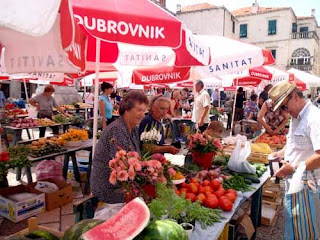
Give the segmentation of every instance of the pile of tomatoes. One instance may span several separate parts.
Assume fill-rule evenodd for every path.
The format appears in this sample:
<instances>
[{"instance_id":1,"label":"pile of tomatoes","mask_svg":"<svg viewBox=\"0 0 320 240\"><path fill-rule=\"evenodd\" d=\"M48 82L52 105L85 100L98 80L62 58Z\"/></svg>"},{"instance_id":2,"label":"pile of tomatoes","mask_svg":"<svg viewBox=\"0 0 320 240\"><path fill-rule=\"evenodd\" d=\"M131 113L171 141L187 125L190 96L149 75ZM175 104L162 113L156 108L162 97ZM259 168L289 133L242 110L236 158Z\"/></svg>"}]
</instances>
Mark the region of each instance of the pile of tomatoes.
<instances>
[{"instance_id":1,"label":"pile of tomatoes","mask_svg":"<svg viewBox=\"0 0 320 240\"><path fill-rule=\"evenodd\" d=\"M180 184L180 188L175 190L176 194L180 196L184 193L185 199L189 199L193 202L198 201L206 207L215 209L220 207L223 211L231 211L233 207L233 203L234 203L237 197L237 191L233 189L227 189L229 190L224 189L218 179L208 180L203 180L201 184L198 180L192 177L189 184L185 183Z\"/></svg>"}]
</instances>

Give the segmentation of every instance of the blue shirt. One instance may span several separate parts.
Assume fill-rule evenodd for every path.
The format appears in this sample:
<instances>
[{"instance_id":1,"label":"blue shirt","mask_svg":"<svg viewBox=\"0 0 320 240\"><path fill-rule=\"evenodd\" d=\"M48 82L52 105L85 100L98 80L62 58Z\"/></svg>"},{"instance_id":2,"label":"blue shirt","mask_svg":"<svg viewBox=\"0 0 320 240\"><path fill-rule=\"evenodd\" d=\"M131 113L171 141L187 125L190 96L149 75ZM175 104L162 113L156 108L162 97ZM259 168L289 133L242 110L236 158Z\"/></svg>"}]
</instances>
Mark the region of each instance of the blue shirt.
<instances>
[{"instance_id":1,"label":"blue shirt","mask_svg":"<svg viewBox=\"0 0 320 240\"><path fill-rule=\"evenodd\" d=\"M145 130L147 131L151 130L151 126L154 126L158 131L160 128L160 132L162 136L162 137L159 143L159 145L163 145L165 142L164 134L164 130L162 124L151 116L151 114L149 114L145 117L144 117L139 126L139 137Z\"/></svg>"},{"instance_id":2,"label":"blue shirt","mask_svg":"<svg viewBox=\"0 0 320 240\"><path fill-rule=\"evenodd\" d=\"M0 107L4 107L4 102L6 99L5 95L4 95L3 91L0 90Z\"/></svg>"},{"instance_id":3,"label":"blue shirt","mask_svg":"<svg viewBox=\"0 0 320 240\"><path fill-rule=\"evenodd\" d=\"M103 94L102 93L99 97L99 102L101 99L104 103L105 109L105 118L110 119L112 118L113 106L111 102L110 101L109 97L108 97ZM101 113L101 110L100 111Z\"/></svg>"}]
</instances>

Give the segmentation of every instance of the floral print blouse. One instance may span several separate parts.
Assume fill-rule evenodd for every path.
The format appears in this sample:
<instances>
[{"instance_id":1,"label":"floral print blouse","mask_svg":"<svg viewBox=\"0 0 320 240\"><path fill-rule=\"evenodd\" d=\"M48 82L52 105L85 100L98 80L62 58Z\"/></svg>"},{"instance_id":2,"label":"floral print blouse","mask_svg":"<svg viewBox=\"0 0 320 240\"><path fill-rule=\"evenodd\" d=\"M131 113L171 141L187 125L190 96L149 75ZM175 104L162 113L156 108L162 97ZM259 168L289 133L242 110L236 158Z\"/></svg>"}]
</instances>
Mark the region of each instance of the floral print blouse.
<instances>
[{"instance_id":1,"label":"floral print blouse","mask_svg":"<svg viewBox=\"0 0 320 240\"><path fill-rule=\"evenodd\" d=\"M264 117L267 124L271 126L272 130L274 130L279 127L284 119L283 115L282 117L282 112L281 108L279 108L275 111L272 111L273 103L271 99L267 99L269 100L265 101L267 107L267 111Z\"/></svg>"}]
</instances>

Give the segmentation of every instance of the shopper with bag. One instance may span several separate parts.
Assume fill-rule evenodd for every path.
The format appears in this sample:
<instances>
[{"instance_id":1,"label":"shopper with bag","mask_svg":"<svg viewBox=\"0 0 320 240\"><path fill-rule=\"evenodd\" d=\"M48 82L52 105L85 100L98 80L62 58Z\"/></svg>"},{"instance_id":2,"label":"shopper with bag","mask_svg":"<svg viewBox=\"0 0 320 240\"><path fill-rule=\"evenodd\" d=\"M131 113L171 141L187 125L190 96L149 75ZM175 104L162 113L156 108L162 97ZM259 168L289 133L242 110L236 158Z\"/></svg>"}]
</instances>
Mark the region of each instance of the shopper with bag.
<instances>
[{"instance_id":1,"label":"shopper with bag","mask_svg":"<svg viewBox=\"0 0 320 240\"><path fill-rule=\"evenodd\" d=\"M320 126L319 122L320 116L320 109L314 106L310 101L306 102L303 97L303 94L297 89L295 84L291 84L288 82L281 82L273 87L269 92L269 96L273 102L273 112L280 108L290 114L292 118L285 148L273 155L279 159L284 158L281 162L283 165L275 174L276 177L284 178L286 181L286 196L285 194L286 214L285 231L284 235L285 239L297 239L301 240L308 239L320 239L320 191L319 183L320 177Z\"/></svg>"},{"instance_id":2,"label":"shopper with bag","mask_svg":"<svg viewBox=\"0 0 320 240\"><path fill-rule=\"evenodd\" d=\"M70 116L69 114L65 113L61 107L57 104L54 98L52 95L55 91L54 87L51 85L49 85L44 88L44 92L40 94L37 95L29 100L29 103L37 109L38 113L38 118L45 118L52 119L53 111L53 107L54 107L61 113L65 115ZM39 136L40 138L45 136L46 128L47 127L40 127L39 130ZM53 132L53 134L58 134L59 130L57 126L53 127L51 127Z\"/></svg>"}]
</instances>

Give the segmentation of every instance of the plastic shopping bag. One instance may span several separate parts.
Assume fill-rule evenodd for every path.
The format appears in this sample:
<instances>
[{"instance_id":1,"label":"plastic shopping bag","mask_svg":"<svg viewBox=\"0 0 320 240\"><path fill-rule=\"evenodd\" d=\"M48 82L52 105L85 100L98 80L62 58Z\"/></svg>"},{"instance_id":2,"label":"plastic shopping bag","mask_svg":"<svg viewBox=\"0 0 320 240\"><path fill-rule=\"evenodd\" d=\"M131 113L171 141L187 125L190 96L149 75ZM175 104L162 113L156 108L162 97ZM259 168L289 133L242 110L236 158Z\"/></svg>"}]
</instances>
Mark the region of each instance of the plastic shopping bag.
<instances>
[{"instance_id":1,"label":"plastic shopping bag","mask_svg":"<svg viewBox=\"0 0 320 240\"><path fill-rule=\"evenodd\" d=\"M290 180L289 178L288 180L290 184L289 187L287 194L291 194L299 192L304 189L303 178L303 174L304 176L306 165L305 167L305 162L301 162L298 167L297 169Z\"/></svg>"},{"instance_id":2,"label":"plastic shopping bag","mask_svg":"<svg viewBox=\"0 0 320 240\"><path fill-rule=\"evenodd\" d=\"M31 118L37 118L37 117L38 112L37 109L29 104L28 105L27 103L26 108L28 112L28 116Z\"/></svg>"},{"instance_id":3,"label":"plastic shopping bag","mask_svg":"<svg viewBox=\"0 0 320 240\"><path fill-rule=\"evenodd\" d=\"M36 168L36 173L37 181L44 180L50 178L52 178L64 180L63 176L62 175L62 164L53 160L44 160L39 163Z\"/></svg>"},{"instance_id":4,"label":"plastic shopping bag","mask_svg":"<svg viewBox=\"0 0 320 240\"><path fill-rule=\"evenodd\" d=\"M256 167L250 164L247 160L247 159L251 153L251 146L250 142L246 142L244 147L243 149L241 145L241 141L237 140L236 146L231 155L228 164L228 168L236 172L245 173L249 173L253 174L256 173Z\"/></svg>"}]
</instances>

